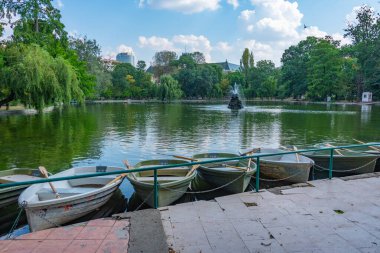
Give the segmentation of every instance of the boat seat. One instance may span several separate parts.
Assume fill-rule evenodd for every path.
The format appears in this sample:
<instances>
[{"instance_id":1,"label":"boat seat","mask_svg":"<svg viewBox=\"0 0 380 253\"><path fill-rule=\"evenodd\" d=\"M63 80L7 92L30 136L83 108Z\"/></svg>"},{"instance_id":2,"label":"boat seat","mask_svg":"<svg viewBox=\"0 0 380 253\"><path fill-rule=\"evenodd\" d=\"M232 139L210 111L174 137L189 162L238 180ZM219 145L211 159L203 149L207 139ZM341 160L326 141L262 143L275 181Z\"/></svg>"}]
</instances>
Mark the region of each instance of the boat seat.
<instances>
[{"instance_id":1,"label":"boat seat","mask_svg":"<svg viewBox=\"0 0 380 253\"><path fill-rule=\"evenodd\" d=\"M77 195L89 192L98 189L96 188L91 188L87 187L87 188L82 187L80 188L56 188L57 192L59 193L60 197L67 197L75 195ZM51 189L43 188L36 192L39 200L42 201L54 199L56 199L56 196Z\"/></svg>"},{"instance_id":2,"label":"boat seat","mask_svg":"<svg viewBox=\"0 0 380 253\"><path fill-rule=\"evenodd\" d=\"M43 179L39 177L36 177L28 175L18 174L14 174L16 175L12 175L0 177L0 183L6 183L17 182L30 181L34 180Z\"/></svg>"},{"instance_id":3,"label":"boat seat","mask_svg":"<svg viewBox=\"0 0 380 253\"><path fill-rule=\"evenodd\" d=\"M177 181L185 178L187 177L159 177L157 178L159 182L160 182ZM154 182L154 177L137 177L138 181L145 182Z\"/></svg>"},{"instance_id":4,"label":"boat seat","mask_svg":"<svg viewBox=\"0 0 380 253\"><path fill-rule=\"evenodd\" d=\"M105 185L111 181L116 177L114 176L100 176L100 177L82 178L76 179L72 179L68 180L68 183L73 187L83 186L90 185Z\"/></svg>"}]
</instances>

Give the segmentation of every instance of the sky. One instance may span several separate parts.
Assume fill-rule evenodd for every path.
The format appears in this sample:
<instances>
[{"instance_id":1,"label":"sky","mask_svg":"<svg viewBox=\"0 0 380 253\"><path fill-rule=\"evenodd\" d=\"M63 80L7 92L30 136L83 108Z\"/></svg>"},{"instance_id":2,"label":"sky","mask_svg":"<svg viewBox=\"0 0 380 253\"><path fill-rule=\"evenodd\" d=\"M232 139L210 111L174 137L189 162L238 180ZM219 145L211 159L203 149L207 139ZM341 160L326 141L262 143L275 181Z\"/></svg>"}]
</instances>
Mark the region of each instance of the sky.
<instances>
[{"instance_id":1,"label":"sky","mask_svg":"<svg viewBox=\"0 0 380 253\"><path fill-rule=\"evenodd\" d=\"M61 11L62 21L70 35L81 37L85 35L91 39L95 39L101 45L103 58L115 59L116 53L129 51L134 53L136 60L144 60L149 66L152 61L155 52L166 50L176 51L179 56L182 52L200 51L204 54L207 62L219 62L227 60L233 63L238 64L245 47L253 51L255 61L262 60L272 60L278 67L284 50L309 36L323 37L328 34L340 40L343 45L351 42L343 36L347 20L353 20L355 9L365 3L376 10L380 10L380 4L378 0L300 0L296 1L288 0L90 0L55 0L54 4Z\"/></svg>"}]
</instances>

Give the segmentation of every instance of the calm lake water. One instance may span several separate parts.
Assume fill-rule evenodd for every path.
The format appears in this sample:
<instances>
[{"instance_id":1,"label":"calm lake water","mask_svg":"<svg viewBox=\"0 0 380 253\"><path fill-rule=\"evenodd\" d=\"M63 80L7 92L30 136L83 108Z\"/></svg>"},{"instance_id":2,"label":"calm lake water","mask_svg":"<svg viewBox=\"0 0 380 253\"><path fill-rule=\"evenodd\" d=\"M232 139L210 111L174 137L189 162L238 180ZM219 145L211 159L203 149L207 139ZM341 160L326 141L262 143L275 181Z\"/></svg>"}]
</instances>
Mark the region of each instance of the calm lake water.
<instances>
[{"instance_id":1,"label":"calm lake water","mask_svg":"<svg viewBox=\"0 0 380 253\"><path fill-rule=\"evenodd\" d=\"M72 106L41 115L32 115L4 116L0 117L0 170L16 167L36 167L42 164L53 173L75 166L90 165L104 165L123 166L122 160L127 159L132 165L144 159L167 158L172 154L190 156L195 153L213 151L238 152L257 146L278 147L282 145L295 145L300 148L323 142L335 144L344 144L353 143L352 137L364 141L380 141L380 106L370 105L335 105L256 102L247 104L245 108L237 112L230 111L225 104L162 104L158 103L136 104L92 104L84 106ZM124 182L122 192L129 198L132 192L129 182Z\"/></svg>"}]
</instances>

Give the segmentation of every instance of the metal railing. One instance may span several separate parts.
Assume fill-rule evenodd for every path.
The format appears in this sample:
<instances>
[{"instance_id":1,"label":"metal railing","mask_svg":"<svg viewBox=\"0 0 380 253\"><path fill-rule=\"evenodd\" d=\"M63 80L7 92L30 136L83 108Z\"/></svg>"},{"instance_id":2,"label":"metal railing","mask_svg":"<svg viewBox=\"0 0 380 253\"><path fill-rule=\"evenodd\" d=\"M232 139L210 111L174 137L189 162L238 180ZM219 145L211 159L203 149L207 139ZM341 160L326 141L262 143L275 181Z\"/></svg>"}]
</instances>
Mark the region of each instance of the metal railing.
<instances>
[{"instance_id":1,"label":"metal railing","mask_svg":"<svg viewBox=\"0 0 380 253\"><path fill-rule=\"evenodd\" d=\"M256 160L256 174L255 189L257 193L260 188L260 157L266 157L282 155L293 154L305 153L317 151L330 151L329 164L329 171L328 176L330 180L332 178L334 150L345 149L358 148L362 147L379 146L380 149L380 143L368 143L366 144L357 144L353 145L339 146L320 148L316 148L301 150L287 151L276 153L264 153L262 154L258 153L250 155L219 159L215 159L204 161L186 162L188 163L178 164L166 165L147 167L149 168L141 168L125 170L121 170L109 172L101 172L78 175L69 176L53 178L49 178L30 181L17 182L11 183L0 184L0 189L10 187L28 185L50 182L84 178L97 177L101 176L123 174L127 173L131 173L154 170L154 207L158 209L158 194L159 190L158 175L157 171L161 169L196 165L200 164L204 164L224 162L236 160L243 160L251 158Z\"/></svg>"}]
</instances>

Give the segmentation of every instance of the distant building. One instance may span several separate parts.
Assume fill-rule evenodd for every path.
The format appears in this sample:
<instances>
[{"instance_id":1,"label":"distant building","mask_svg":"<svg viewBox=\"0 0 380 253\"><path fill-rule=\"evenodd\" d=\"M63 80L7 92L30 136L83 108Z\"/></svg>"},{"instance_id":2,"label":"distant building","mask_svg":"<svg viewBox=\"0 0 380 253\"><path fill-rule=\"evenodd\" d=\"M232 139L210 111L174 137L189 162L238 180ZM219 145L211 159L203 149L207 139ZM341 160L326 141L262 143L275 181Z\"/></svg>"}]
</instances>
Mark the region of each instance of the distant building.
<instances>
[{"instance_id":1,"label":"distant building","mask_svg":"<svg viewBox=\"0 0 380 253\"><path fill-rule=\"evenodd\" d=\"M117 54L116 59L116 61L123 63L129 63L134 66L135 64L134 59L134 55L132 53L126 52L125 53L121 53Z\"/></svg>"},{"instance_id":2,"label":"distant building","mask_svg":"<svg viewBox=\"0 0 380 253\"><path fill-rule=\"evenodd\" d=\"M372 102L372 93L370 92L363 92L362 95L362 102Z\"/></svg>"},{"instance_id":3,"label":"distant building","mask_svg":"<svg viewBox=\"0 0 380 253\"><path fill-rule=\"evenodd\" d=\"M222 68L223 72L234 72L239 70L240 69L240 65L235 64L231 63L230 63L226 60L225 62L211 63L219 66Z\"/></svg>"}]
</instances>

